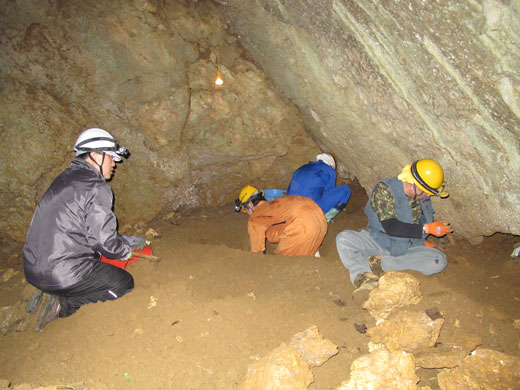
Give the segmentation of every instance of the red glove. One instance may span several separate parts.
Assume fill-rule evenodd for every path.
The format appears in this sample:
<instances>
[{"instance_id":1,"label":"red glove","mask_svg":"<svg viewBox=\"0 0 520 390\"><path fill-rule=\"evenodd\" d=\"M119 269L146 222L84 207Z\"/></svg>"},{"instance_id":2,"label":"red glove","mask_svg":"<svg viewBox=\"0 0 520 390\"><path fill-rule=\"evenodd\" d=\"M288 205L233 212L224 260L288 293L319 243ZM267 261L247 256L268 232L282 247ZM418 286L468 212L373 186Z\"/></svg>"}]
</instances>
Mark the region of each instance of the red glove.
<instances>
[{"instance_id":1,"label":"red glove","mask_svg":"<svg viewBox=\"0 0 520 390\"><path fill-rule=\"evenodd\" d=\"M430 234L434 235L438 237L441 237L453 231L453 230L448 220L441 220L439 221L438 221L423 225L424 227L424 231L426 234Z\"/></svg>"},{"instance_id":2,"label":"red glove","mask_svg":"<svg viewBox=\"0 0 520 390\"><path fill-rule=\"evenodd\" d=\"M425 239L424 244L425 246L431 248L435 248L436 246L436 245L426 240Z\"/></svg>"}]
</instances>

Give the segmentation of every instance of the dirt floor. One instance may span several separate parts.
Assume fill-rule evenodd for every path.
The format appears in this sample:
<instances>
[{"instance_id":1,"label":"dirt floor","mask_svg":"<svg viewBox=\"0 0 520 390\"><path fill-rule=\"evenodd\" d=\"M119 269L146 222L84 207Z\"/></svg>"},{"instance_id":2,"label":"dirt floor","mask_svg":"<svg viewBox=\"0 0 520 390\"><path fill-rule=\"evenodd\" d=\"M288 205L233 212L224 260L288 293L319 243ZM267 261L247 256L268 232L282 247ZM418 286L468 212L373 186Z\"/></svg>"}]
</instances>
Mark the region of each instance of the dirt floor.
<instances>
[{"instance_id":1,"label":"dirt floor","mask_svg":"<svg viewBox=\"0 0 520 390\"><path fill-rule=\"evenodd\" d=\"M352 361L367 352L368 336L357 331L354 324L375 325L374 319L350 298L353 288L336 251L335 238L342 229L362 229L367 224L363 209L366 193L354 183L354 194L346 209L335 218L320 250L322 258L265 255L248 253L247 215L235 213L232 206L176 214L172 219L159 218L141 230L152 228L161 235L152 242L154 253L162 258L157 268L143 259L127 268L135 278L135 290L117 301L87 305L70 317L52 322L39 334L30 328L22 332L12 332L0 337L0 377L16 385L27 382L33 386L70 385L62 388L122 389L234 389L245 376L248 366L311 325L316 325L321 335L338 346L340 352L320 367L313 368L315 379L309 390L334 389L348 378ZM458 240L454 248L447 238L439 242L451 260L445 272L430 278L411 271L420 281L424 298L416 307L423 309L437 307L446 319L439 342L449 343L460 329L481 336L483 346L520 357L520 332L512 323L520 317L520 260L512 260L509 255L518 238L496 234L475 247ZM10 268L20 272L5 281L0 279L0 308L18 302L25 286L20 255L14 254L0 269L0 276ZM438 389L435 370L419 369L420 385Z\"/></svg>"}]
</instances>

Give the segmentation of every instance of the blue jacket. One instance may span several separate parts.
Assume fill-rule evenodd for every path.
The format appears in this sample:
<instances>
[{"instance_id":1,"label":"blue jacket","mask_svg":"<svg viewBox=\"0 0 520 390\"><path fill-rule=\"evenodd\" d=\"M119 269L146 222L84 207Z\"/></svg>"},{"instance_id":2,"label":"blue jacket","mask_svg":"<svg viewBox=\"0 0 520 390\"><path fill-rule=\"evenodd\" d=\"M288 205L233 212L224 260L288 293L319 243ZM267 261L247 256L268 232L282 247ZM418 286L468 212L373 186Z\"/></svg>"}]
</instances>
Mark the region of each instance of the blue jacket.
<instances>
[{"instance_id":1,"label":"blue jacket","mask_svg":"<svg viewBox=\"0 0 520 390\"><path fill-rule=\"evenodd\" d=\"M424 241L427 235L423 235L422 239L414 238L396 237L386 234L377 214L370 205L370 201L372 194L372 190L365 208L365 212L368 218L368 224L367 229L380 246L389 251L392 256L398 256L404 254L409 248L421 245L424 245ZM382 180L382 182L388 185L393 195L397 219L402 222L409 223L413 223L412 216L412 212L408 196L404 193L403 184L396 176L392 178ZM421 201L421 206L423 213L419 223L424 224L433 222L433 217L434 211L429 197Z\"/></svg>"},{"instance_id":2,"label":"blue jacket","mask_svg":"<svg viewBox=\"0 0 520 390\"><path fill-rule=\"evenodd\" d=\"M336 171L332 167L321 161L312 161L297 169L293 174L287 192L288 195L297 195L310 198L315 201L322 210L325 213L338 204L342 209L349 200L351 192L349 187L345 184L336 187Z\"/></svg>"}]
</instances>

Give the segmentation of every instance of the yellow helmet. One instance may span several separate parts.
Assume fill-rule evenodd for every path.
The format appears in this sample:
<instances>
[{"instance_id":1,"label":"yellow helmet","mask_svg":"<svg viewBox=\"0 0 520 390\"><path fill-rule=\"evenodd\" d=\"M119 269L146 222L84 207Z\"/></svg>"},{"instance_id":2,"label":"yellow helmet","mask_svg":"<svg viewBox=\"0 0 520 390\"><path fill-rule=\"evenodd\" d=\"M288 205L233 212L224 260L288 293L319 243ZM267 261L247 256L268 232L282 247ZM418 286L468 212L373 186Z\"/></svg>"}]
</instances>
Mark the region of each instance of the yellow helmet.
<instances>
[{"instance_id":1,"label":"yellow helmet","mask_svg":"<svg viewBox=\"0 0 520 390\"><path fill-rule=\"evenodd\" d=\"M240 211L246 212L246 207L248 203L257 197L264 197L264 192L255 187L250 185L246 185L248 186L243 187L239 194L239 198L235 200L235 211L239 212Z\"/></svg>"},{"instance_id":2,"label":"yellow helmet","mask_svg":"<svg viewBox=\"0 0 520 390\"><path fill-rule=\"evenodd\" d=\"M242 204L243 203L247 203L247 202L253 195L257 193L258 189L258 188L255 187L250 185L246 185L248 186L243 187L239 194L239 197L238 197Z\"/></svg>"},{"instance_id":3,"label":"yellow helmet","mask_svg":"<svg viewBox=\"0 0 520 390\"><path fill-rule=\"evenodd\" d=\"M443 195L442 189L444 178L444 173L442 168L438 162L432 159L422 159L414 162L411 166L411 172L414 184L426 193L432 196Z\"/></svg>"}]
</instances>

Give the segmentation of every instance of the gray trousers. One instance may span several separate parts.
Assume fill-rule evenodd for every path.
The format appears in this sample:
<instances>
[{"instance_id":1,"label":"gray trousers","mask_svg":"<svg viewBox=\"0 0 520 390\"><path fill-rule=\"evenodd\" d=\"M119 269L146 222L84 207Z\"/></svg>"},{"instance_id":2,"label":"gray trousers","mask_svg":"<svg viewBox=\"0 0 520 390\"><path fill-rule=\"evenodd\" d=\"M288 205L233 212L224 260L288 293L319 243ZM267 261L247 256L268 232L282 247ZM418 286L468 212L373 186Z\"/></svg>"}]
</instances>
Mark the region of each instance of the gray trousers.
<instances>
[{"instance_id":1,"label":"gray trousers","mask_svg":"<svg viewBox=\"0 0 520 390\"><path fill-rule=\"evenodd\" d=\"M353 283L357 275L371 271L369 264L369 256L381 256L381 263L383 271L396 270L396 271L415 270L427 275L438 273L445 269L447 265L447 259L444 253L437 249L427 247L423 245L412 247L402 255L398 256L391 256L388 251L380 247L378 243L374 240L368 231L364 230L359 231L345 230L336 236L336 243L338 252L341 260L345 267L349 270L351 282Z\"/></svg>"}]
</instances>

